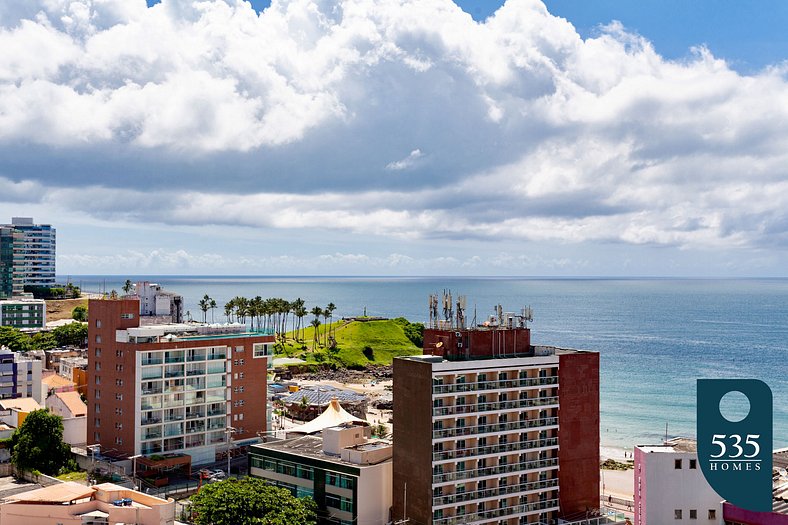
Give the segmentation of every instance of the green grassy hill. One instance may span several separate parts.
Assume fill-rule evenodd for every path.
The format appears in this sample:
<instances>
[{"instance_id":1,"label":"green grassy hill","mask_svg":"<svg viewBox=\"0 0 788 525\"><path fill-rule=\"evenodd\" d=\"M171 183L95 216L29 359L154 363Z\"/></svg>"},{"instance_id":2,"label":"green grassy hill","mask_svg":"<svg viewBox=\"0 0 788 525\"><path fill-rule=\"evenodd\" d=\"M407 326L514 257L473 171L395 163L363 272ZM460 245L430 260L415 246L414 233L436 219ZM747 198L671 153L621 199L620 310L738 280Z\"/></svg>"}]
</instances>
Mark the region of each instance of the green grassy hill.
<instances>
[{"instance_id":1,"label":"green grassy hill","mask_svg":"<svg viewBox=\"0 0 788 525\"><path fill-rule=\"evenodd\" d=\"M371 364L390 364L395 356L421 354L421 347L416 345L411 338L418 339L414 334L420 325L410 323L402 318L392 320L336 322L331 325L332 333L336 340L337 344L335 349L325 348L324 343L325 326L319 326L320 344L313 348L314 338L314 330L311 326L304 329L302 334L303 342L296 341L294 332L288 333L284 348L278 347L277 356L297 357L312 363L328 362L347 367L364 367Z\"/></svg>"}]
</instances>

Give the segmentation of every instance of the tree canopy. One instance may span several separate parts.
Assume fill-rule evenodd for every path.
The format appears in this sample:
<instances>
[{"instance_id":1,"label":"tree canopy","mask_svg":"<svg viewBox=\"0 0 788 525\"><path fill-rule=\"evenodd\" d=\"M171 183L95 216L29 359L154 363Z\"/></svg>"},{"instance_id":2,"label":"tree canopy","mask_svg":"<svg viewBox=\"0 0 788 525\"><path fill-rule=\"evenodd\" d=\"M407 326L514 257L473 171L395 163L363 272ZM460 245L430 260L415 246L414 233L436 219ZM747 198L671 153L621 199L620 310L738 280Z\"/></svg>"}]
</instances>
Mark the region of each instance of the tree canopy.
<instances>
[{"instance_id":1,"label":"tree canopy","mask_svg":"<svg viewBox=\"0 0 788 525\"><path fill-rule=\"evenodd\" d=\"M191 497L192 509L195 513L194 522L198 525L314 525L317 518L315 502L310 498L296 498L286 489L278 488L258 478L247 477L239 480L231 479L206 485L198 493Z\"/></svg>"},{"instance_id":2,"label":"tree canopy","mask_svg":"<svg viewBox=\"0 0 788 525\"><path fill-rule=\"evenodd\" d=\"M84 346L88 336L88 325L78 322L74 322L55 328L52 332L57 342L58 346Z\"/></svg>"},{"instance_id":3,"label":"tree canopy","mask_svg":"<svg viewBox=\"0 0 788 525\"><path fill-rule=\"evenodd\" d=\"M18 352L25 352L31 349L31 342L29 337L16 328L8 326L0 326L0 346L7 346L11 351Z\"/></svg>"},{"instance_id":4,"label":"tree canopy","mask_svg":"<svg viewBox=\"0 0 788 525\"><path fill-rule=\"evenodd\" d=\"M80 305L75 307L72 311L72 318L78 321L83 322L88 322L88 310L86 306Z\"/></svg>"},{"instance_id":5,"label":"tree canopy","mask_svg":"<svg viewBox=\"0 0 788 525\"><path fill-rule=\"evenodd\" d=\"M70 446L63 442L63 429L62 418L49 412L45 409L41 409L30 412L12 436L12 463L22 470L31 470L35 469L47 475L57 475L61 468L67 465L70 455Z\"/></svg>"}]
</instances>

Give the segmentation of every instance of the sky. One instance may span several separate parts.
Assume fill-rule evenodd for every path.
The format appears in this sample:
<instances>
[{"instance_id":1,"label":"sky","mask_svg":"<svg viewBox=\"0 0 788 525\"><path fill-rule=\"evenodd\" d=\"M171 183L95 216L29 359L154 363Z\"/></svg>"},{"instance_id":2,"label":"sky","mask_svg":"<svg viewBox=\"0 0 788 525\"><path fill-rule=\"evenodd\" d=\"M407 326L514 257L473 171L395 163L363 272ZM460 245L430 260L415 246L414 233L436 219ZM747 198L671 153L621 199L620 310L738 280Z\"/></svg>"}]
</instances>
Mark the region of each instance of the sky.
<instances>
[{"instance_id":1,"label":"sky","mask_svg":"<svg viewBox=\"0 0 788 525\"><path fill-rule=\"evenodd\" d=\"M278 0L271 3L213 0L10 0L0 3L0 222L27 215L58 229L58 274L669 276L788 276L788 40L785 2L510 0L503 2L432 0Z\"/></svg>"}]
</instances>

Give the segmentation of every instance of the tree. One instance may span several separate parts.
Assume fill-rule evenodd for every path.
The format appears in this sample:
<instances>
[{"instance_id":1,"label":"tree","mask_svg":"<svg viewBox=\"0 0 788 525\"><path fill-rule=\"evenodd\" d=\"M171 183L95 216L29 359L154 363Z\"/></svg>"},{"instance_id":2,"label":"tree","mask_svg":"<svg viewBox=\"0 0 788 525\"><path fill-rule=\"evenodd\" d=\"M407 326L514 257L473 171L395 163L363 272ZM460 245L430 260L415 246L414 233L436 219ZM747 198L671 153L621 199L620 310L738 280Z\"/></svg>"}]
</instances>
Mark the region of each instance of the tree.
<instances>
[{"instance_id":1,"label":"tree","mask_svg":"<svg viewBox=\"0 0 788 525\"><path fill-rule=\"evenodd\" d=\"M239 480L231 479L206 485L196 494L191 497L194 522L198 525L312 525L317 523L317 506L311 498L296 498L289 490L273 486L258 478L248 477Z\"/></svg>"},{"instance_id":2,"label":"tree","mask_svg":"<svg viewBox=\"0 0 788 525\"><path fill-rule=\"evenodd\" d=\"M74 322L56 328L52 331L58 346L85 346L87 341L88 333L88 325L78 322Z\"/></svg>"},{"instance_id":3,"label":"tree","mask_svg":"<svg viewBox=\"0 0 788 525\"><path fill-rule=\"evenodd\" d=\"M72 318L78 321L83 322L88 322L88 311L86 306L80 305L75 307L72 311Z\"/></svg>"},{"instance_id":4,"label":"tree","mask_svg":"<svg viewBox=\"0 0 788 525\"><path fill-rule=\"evenodd\" d=\"M310 322L310 325L314 328L313 341L313 350L317 349L319 342L319 329L321 322L317 317Z\"/></svg>"},{"instance_id":5,"label":"tree","mask_svg":"<svg viewBox=\"0 0 788 525\"><path fill-rule=\"evenodd\" d=\"M333 302L329 302L327 306L326 307L326 312L327 312L330 319L329 326L329 335L331 335L331 331L333 330L333 313L336 309L337 307L336 306Z\"/></svg>"},{"instance_id":6,"label":"tree","mask_svg":"<svg viewBox=\"0 0 788 525\"><path fill-rule=\"evenodd\" d=\"M16 467L22 470L31 470L35 469L47 475L56 475L67 464L70 457L70 446L63 442L63 426L61 417L50 413L45 409L31 411L12 437L12 461Z\"/></svg>"},{"instance_id":7,"label":"tree","mask_svg":"<svg viewBox=\"0 0 788 525\"><path fill-rule=\"evenodd\" d=\"M25 352L31 349L31 342L29 337L16 328L8 326L0 326L0 346L7 346L11 351L18 352Z\"/></svg>"},{"instance_id":8,"label":"tree","mask_svg":"<svg viewBox=\"0 0 788 525\"><path fill-rule=\"evenodd\" d=\"M126 279L122 288L125 294L129 295L133 287L133 285L130 279Z\"/></svg>"},{"instance_id":9,"label":"tree","mask_svg":"<svg viewBox=\"0 0 788 525\"><path fill-rule=\"evenodd\" d=\"M38 332L31 337L31 346L33 350L48 350L58 347L57 340L54 335L50 332Z\"/></svg>"},{"instance_id":10,"label":"tree","mask_svg":"<svg viewBox=\"0 0 788 525\"><path fill-rule=\"evenodd\" d=\"M212 297L209 302L209 307L211 311L212 324L213 322L214 324L214 310L218 307L216 302Z\"/></svg>"},{"instance_id":11,"label":"tree","mask_svg":"<svg viewBox=\"0 0 788 525\"><path fill-rule=\"evenodd\" d=\"M207 322L207 312L210 307L210 303L212 299L206 294L205 294L203 298L198 303L199 308L203 313L203 323Z\"/></svg>"}]
</instances>

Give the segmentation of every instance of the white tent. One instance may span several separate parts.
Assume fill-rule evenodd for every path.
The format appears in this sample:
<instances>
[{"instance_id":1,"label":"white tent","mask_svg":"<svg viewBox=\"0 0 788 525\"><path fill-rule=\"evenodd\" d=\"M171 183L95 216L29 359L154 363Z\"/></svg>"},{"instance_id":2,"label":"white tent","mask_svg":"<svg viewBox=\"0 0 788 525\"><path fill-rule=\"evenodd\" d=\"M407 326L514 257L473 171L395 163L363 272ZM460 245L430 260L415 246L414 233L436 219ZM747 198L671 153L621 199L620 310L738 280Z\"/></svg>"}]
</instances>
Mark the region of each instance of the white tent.
<instances>
[{"instance_id":1,"label":"white tent","mask_svg":"<svg viewBox=\"0 0 788 525\"><path fill-rule=\"evenodd\" d=\"M346 423L353 423L368 426L367 422L352 415L342 408L337 398L332 398L330 402L322 414L313 420L297 427L287 429L287 433L292 433L311 434Z\"/></svg>"}]
</instances>

